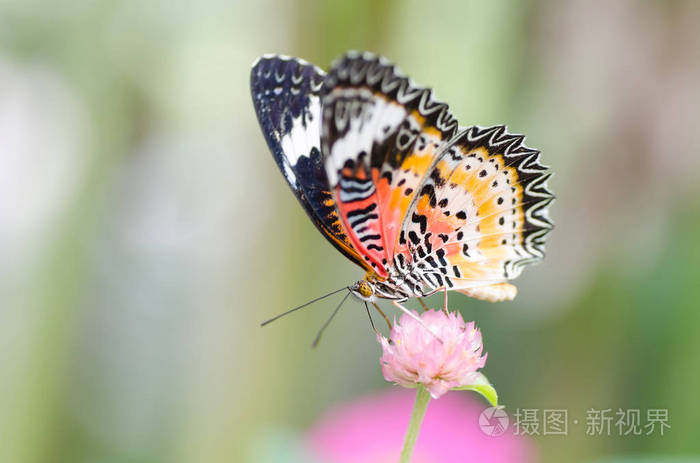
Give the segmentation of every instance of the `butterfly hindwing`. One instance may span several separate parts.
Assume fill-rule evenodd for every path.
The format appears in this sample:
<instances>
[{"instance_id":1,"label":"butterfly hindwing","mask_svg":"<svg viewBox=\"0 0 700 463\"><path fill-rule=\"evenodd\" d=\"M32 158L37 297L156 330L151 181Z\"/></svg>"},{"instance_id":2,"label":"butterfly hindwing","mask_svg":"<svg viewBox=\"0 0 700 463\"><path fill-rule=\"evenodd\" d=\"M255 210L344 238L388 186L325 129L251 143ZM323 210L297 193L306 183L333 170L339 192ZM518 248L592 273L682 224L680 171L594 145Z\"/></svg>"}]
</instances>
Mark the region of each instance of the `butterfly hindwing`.
<instances>
[{"instance_id":1,"label":"butterfly hindwing","mask_svg":"<svg viewBox=\"0 0 700 463\"><path fill-rule=\"evenodd\" d=\"M503 125L489 128L472 127L461 131L438 161L427 177L420 194L415 200L410 213L428 225L422 229L414 222L405 222L405 233L418 235L417 244L412 248L413 266L420 269L428 286L434 288L465 289L489 285L498 285L519 275L525 265L539 261L543 256L544 236L552 227L545 208L554 197L546 188L547 168L539 164L539 152L523 146L523 136L508 134ZM470 295L479 294L472 290Z\"/></svg>"},{"instance_id":2,"label":"butterfly hindwing","mask_svg":"<svg viewBox=\"0 0 700 463\"><path fill-rule=\"evenodd\" d=\"M330 188L334 196L341 220L354 247L372 267L378 278L386 278L394 257L401 227L409 207L423 179L433 164L444 142L456 132L457 124L445 104L433 101L431 90L416 86L385 59L369 54L348 53L335 63L324 81L322 103L322 149L326 156L325 162Z\"/></svg>"},{"instance_id":3,"label":"butterfly hindwing","mask_svg":"<svg viewBox=\"0 0 700 463\"><path fill-rule=\"evenodd\" d=\"M320 94L325 73L316 67L299 59L279 56L264 56L255 63L251 72L251 89L256 113L269 147L280 169L295 195L319 230L333 245L349 258L362 266L366 267L350 243L338 218L333 198L328 186L328 181L320 149L321 111Z\"/></svg>"}]
</instances>

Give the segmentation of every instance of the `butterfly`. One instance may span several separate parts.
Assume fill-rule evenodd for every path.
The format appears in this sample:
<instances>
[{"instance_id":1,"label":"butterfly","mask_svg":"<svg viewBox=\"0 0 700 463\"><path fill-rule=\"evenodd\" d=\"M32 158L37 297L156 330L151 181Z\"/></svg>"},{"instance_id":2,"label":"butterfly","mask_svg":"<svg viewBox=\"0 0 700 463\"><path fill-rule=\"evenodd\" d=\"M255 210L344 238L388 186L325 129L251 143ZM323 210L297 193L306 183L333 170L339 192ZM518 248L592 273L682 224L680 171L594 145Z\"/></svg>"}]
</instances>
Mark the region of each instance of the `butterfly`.
<instances>
[{"instance_id":1,"label":"butterfly","mask_svg":"<svg viewBox=\"0 0 700 463\"><path fill-rule=\"evenodd\" d=\"M477 299L498 301L514 299L517 290L509 281L520 275L524 267L543 260L545 237L552 228L547 209L554 198L546 183L551 174L539 161L540 152L524 146L524 135L509 134L505 126L481 127L460 127L446 104L433 99L432 90L414 83L385 58L369 53L348 52L334 62L328 73L301 59L270 54L257 59L251 71L251 88L254 106L264 137L284 177L312 221L331 244L366 272L363 278L347 289L363 301L390 300L398 306L411 297L425 297L440 291L457 291Z\"/></svg>"}]
</instances>

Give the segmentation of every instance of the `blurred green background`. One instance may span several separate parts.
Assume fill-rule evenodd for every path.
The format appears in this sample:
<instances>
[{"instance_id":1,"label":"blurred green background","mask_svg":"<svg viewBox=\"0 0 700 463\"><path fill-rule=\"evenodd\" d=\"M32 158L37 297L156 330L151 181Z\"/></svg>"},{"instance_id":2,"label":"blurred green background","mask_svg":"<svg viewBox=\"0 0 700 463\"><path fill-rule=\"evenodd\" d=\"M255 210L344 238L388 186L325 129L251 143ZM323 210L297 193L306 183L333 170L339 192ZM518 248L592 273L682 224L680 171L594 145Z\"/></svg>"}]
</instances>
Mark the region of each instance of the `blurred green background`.
<instances>
[{"instance_id":1,"label":"blurred green background","mask_svg":"<svg viewBox=\"0 0 700 463\"><path fill-rule=\"evenodd\" d=\"M300 56L327 69L332 59L348 49L367 49L387 56L418 82L433 87L463 125L507 123L512 132L525 133L556 174L550 183L558 198L551 211L557 227L550 236L547 259L517 281L521 293L514 302L491 305L453 294L451 303L482 328L489 357L486 371L508 408L565 408L582 422L588 408L668 408L671 429L652 437L590 437L581 423L566 436L543 436L534 439L543 462L588 461L618 456L700 456L700 335L700 31L700 1L582 1L468 2L272 0L176 2L50 2L0 0L0 462L184 462L251 461L268 436L280 432L303 433L328 407L387 387L378 368L379 350L359 303L348 304L328 330L320 348L311 352L309 342L334 306L331 300L261 330L258 323L278 312L360 278L362 274L319 235L284 183L259 132L249 93L249 65L264 52Z\"/></svg>"}]
</instances>

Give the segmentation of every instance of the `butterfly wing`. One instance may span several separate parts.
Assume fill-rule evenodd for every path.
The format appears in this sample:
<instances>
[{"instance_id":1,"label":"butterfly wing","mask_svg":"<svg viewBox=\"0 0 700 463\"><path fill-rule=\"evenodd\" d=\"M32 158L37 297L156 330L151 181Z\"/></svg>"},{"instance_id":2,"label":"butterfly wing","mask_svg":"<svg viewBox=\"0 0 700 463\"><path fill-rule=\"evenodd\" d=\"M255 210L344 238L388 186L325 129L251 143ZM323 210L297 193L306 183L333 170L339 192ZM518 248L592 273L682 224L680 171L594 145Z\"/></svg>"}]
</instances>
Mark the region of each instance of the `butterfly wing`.
<instances>
[{"instance_id":1,"label":"butterfly wing","mask_svg":"<svg viewBox=\"0 0 700 463\"><path fill-rule=\"evenodd\" d=\"M515 288L503 282L517 277L525 266L540 261L544 255L544 240L552 225L548 217L547 207L554 197L545 185L549 175L547 168L539 163L539 152L523 145L524 136L508 134L504 126L487 128L472 127L461 131L450 144L426 178L420 193L412 205L410 214L417 216L419 222L407 221L404 225L405 234L418 237L410 244L413 267L419 269L424 281L429 287L461 290L470 296L490 300L510 299L515 296Z\"/></svg>"},{"instance_id":2,"label":"butterfly wing","mask_svg":"<svg viewBox=\"0 0 700 463\"><path fill-rule=\"evenodd\" d=\"M430 89L416 86L385 59L369 54L348 53L335 63L328 75L311 65L293 58L263 57L253 68L251 83L255 107L269 147L294 193L319 229L340 251L381 280L387 278L393 265L420 277L420 283L434 289L444 286L481 299L502 300L514 298L515 287L505 282L520 275L523 267L543 259L545 234L552 228L546 209L553 197L546 187L547 169L539 163L539 153L524 146L522 136L508 134L504 127L457 129L457 123L445 104L433 101Z\"/></svg>"},{"instance_id":3,"label":"butterfly wing","mask_svg":"<svg viewBox=\"0 0 700 463\"><path fill-rule=\"evenodd\" d=\"M367 266L352 246L338 218L333 197L330 191L320 149L321 108L320 95L325 73L316 67L299 59L279 56L263 56L254 64L251 73L251 89L255 110L265 138L276 162L295 195L321 233L346 256L363 267Z\"/></svg>"},{"instance_id":4,"label":"butterfly wing","mask_svg":"<svg viewBox=\"0 0 700 463\"><path fill-rule=\"evenodd\" d=\"M422 180L433 164L442 146L456 131L457 123L445 104L433 101L430 89L416 86L385 59L368 53L361 54L350 52L335 62L325 79L322 91L322 125L321 144L330 188L342 222L353 246L371 266L374 274L380 279L386 278L395 252L395 245L407 212Z\"/></svg>"}]
</instances>

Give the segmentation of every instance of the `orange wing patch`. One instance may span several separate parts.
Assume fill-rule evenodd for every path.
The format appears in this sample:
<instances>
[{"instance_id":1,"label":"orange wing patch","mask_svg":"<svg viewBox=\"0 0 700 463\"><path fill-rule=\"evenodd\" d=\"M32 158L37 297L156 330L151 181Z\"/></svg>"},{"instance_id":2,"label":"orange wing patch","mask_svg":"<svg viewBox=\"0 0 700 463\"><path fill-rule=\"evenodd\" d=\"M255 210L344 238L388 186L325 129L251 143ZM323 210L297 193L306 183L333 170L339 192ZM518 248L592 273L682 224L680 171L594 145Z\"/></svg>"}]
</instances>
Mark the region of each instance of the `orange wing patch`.
<instances>
[{"instance_id":1,"label":"orange wing patch","mask_svg":"<svg viewBox=\"0 0 700 463\"><path fill-rule=\"evenodd\" d=\"M432 127L427 127L417 135L412 150L397 168L390 170L385 170L378 185L379 201L389 255L393 257L397 252L405 252L405 248L398 243L398 236L407 213L417 193L421 182L428 172L438 152L439 148L444 142L440 133Z\"/></svg>"}]
</instances>

